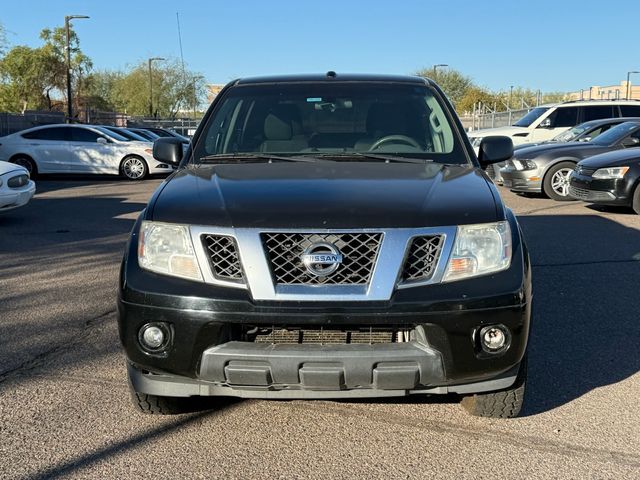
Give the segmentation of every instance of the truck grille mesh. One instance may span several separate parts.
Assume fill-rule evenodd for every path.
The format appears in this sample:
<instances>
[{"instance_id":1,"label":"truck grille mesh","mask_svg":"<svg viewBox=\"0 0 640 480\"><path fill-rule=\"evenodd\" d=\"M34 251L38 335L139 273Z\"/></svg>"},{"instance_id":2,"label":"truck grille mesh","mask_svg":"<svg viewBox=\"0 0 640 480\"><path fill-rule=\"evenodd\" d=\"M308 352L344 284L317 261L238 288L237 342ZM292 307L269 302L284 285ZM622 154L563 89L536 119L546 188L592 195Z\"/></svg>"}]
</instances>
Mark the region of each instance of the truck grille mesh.
<instances>
[{"instance_id":1,"label":"truck grille mesh","mask_svg":"<svg viewBox=\"0 0 640 480\"><path fill-rule=\"evenodd\" d=\"M270 331L258 333L255 338L255 343L290 344L370 344L391 343L396 342L397 332L389 330L383 331L352 331L332 330L320 329L322 330L300 329L274 329Z\"/></svg>"},{"instance_id":2,"label":"truck grille mesh","mask_svg":"<svg viewBox=\"0 0 640 480\"><path fill-rule=\"evenodd\" d=\"M217 235L202 235L202 241L208 255L212 271L215 277L222 280L243 283L244 279L235 239L229 236Z\"/></svg>"},{"instance_id":3,"label":"truck grille mesh","mask_svg":"<svg viewBox=\"0 0 640 480\"><path fill-rule=\"evenodd\" d=\"M403 268L402 278L403 282L423 281L428 280L432 277L435 271L444 241L444 237L440 235L436 236L424 236L414 237L411 242Z\"/></svg>"},{"instance_id":4,"label":"truck grille mesh","mask_svg":"<svg viewBox=\"0 0 640 480\"><path fill-rule=\"evenodd\" d=\"M288 285L297 284L320 284L365 285L369 283L382 238L382 233L352 233L318 234L294 233L262 233L262 239L268 258L275 283ZM316 276L308 272L302 261L301 256L307 247L319 242L332 243L342 254L343 260L336 271L326 276Z\"/></svg>"}]
</instances>

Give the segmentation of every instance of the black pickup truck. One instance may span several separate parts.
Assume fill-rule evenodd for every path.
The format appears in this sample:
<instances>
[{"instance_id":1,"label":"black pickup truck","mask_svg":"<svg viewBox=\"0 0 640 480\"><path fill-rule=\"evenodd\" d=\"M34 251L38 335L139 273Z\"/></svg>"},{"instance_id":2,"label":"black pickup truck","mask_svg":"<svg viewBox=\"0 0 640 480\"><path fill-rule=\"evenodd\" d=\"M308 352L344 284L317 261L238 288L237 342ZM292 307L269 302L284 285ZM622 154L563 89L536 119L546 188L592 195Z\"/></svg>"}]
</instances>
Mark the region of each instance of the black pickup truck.
<instances>
[{"instance_id":1,"label":"black pickup truck","mask_svg":"<svg viewBox=\"0 0 640 480\"><path fill-rule=\"evenodd\" d=\"M330 72L324 75L262 77L233 80L217 95L184 155L179 139L156 139L154 157L180 167L162 183L135 224L122 263L118 300L120 337L126 351L133 401L143 412L160 413L179 412L185 397L218 395L269 399L325 399L399 396L413 394L456 394L470 414L493 417L514 417L521 410L526 378L526 353L532 299L529 257L518 223L481 167L510 158L514 147L507 137L484 137L477 159L457 116L442 91L430 80L405 76L342 75Z\"/></svg>"}]
</instances>

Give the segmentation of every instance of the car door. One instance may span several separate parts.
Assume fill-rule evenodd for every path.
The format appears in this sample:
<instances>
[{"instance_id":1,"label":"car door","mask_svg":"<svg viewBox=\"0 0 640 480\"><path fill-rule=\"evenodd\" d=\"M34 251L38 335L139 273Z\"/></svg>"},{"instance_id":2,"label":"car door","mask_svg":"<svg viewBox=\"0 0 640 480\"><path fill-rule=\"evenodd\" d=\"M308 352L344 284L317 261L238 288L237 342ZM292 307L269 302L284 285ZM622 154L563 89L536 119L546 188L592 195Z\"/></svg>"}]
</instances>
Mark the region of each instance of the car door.
<instances>
[{"instance_id":1,"label":"car door","mask_svg":"<svg viewBox=\"0 0 640 480\"><path fill-rule=\"evenodd\" d=\"M41 173L65 173L69 172L72 161L69 146L69 128L65 126L53 126L26 132L21 135L25 146L25 151L31 154L38 168Z\"/></svg>"},{"instance_id":2,"label":"car door","mask_svg":"<svg viewBox=\"0 0 640 480\"><path fill-rule=\"evenodd\" d=\"M579 107L575 106L570 106L566 107L558 107L534 129L529 138L528 141L533 142L540 142L548 140L578 124L578 119Z\"/></svg>"},{"instance_id":3,"label":"car door","mask_svg":"<svg viewBox=\"0 0 640 480\"><path fill-rule=\"evenodd\" d=\"M70 127L71 133L71 140L70 144L73 155L73 164L71 171L75 173L118 173L118 161L115 154L113 144L106 136L92 129L83 127L76 126Z\"/></svg>"}]
</instances>

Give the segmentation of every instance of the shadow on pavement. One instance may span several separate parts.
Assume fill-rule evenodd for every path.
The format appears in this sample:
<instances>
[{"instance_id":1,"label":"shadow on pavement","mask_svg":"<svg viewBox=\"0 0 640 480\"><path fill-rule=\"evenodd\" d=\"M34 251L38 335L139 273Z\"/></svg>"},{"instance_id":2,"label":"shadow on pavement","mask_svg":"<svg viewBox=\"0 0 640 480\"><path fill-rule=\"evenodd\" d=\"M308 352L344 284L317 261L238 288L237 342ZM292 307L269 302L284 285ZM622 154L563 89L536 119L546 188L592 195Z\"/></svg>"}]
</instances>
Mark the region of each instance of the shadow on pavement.
<instances>
[{"instance_id":1,"label":"shadow on pavement","mask_svg":"<svg viewBox=\"0 0 640 480\"><path fill-rule=\"evenodd\" d=\"M222 409L231 407L238 402L219 399L216 403L217 411L207 411L182 415L178 417L165 417L168 421L153 429L122 439L94 452L85 454L30 476L31 479L51 479L65 477L101 461L107 460L132 449L143 447L149 448L150 443L159 438L173 433L216 416ZM214 408L213 402L209 402L208 408Z\"/></svg>"},{"instance_id":2,"label":"shadow on pavement","mask_svg":"<svg viewBox=\"0 0 640 480\"><path fill-rule=\"evenodd\" d=\"M638 340L640 336L640 316L637 311L638 289L640 282L640 232L598 215L553 215L549 216L524 216L519 219L527 240L533 264L533 289L534 295L532 329L529 346L529 375L524 415L533 415L561 406L597 388L617 383L640 371L640 356L638 352Z\"/></svg>"}]
</instances>

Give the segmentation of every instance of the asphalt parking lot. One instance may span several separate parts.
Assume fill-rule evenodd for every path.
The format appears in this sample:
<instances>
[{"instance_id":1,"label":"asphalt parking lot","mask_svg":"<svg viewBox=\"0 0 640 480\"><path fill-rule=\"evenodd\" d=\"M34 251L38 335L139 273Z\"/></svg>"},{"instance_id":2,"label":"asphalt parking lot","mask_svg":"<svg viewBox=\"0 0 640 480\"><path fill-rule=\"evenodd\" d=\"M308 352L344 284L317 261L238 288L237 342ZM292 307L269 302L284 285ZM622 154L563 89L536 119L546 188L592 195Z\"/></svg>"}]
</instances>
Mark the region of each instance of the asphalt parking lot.
<instances>
[{"instance_id":1,"label":"asphalt parking lot","mask_svg":"<svg viewBox=\"0 0 640 480\"><path fill-rule=\"evenodd\" d=\"M523 416L512 421L471 418L450 398L412 398L380 401L244 401L217 399L206 403L208 409L174 417L145 416L136 412L130 403L116 325L115 294L121 253L130 227L161 179L138 182L83 177L38 180L38 193L28 207L0 215L0 478L123 478L128 477L189 478L640 478L640 315L638 311L640 276L640 217L625 209L597 210L576 202L560 203L541 198L518 197L501 188L508 205L519 215L534 264L534 324L531 338L528 392Z\"/></svg>"}]
</instances>

